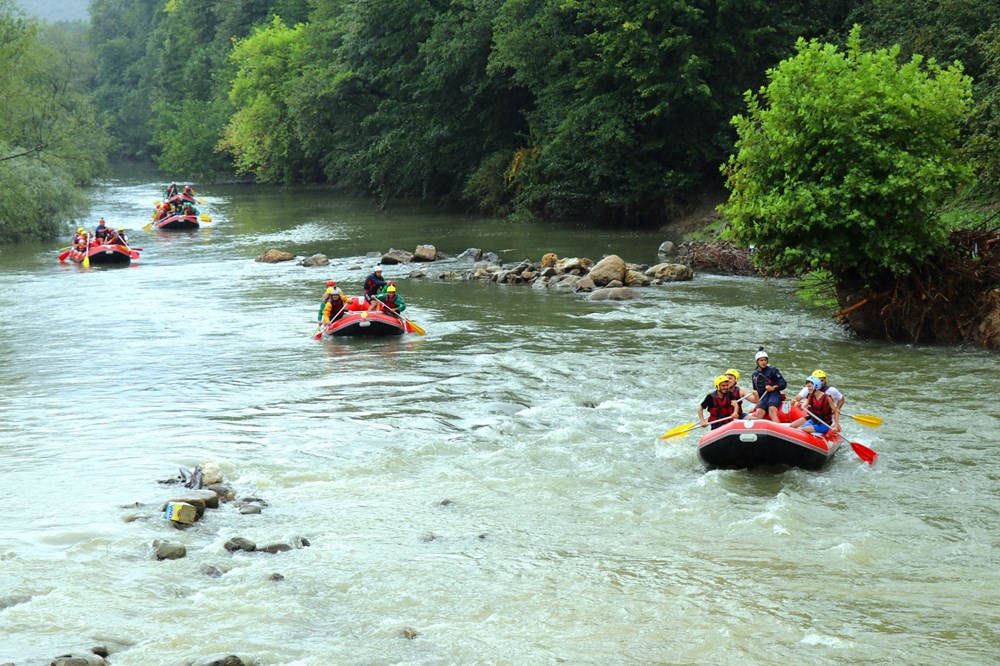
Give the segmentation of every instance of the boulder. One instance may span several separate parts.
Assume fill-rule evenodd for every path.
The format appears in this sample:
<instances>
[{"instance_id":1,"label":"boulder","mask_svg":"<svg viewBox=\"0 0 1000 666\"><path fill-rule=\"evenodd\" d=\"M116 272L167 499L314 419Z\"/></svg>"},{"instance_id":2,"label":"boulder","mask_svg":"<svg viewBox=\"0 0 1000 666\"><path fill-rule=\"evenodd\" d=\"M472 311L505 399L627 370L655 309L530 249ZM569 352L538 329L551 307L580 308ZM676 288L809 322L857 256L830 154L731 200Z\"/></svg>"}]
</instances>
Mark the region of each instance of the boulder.
<instances>
[{"instance_id":1,"label":"boulder","mask_svg":"<svg viewBox=\"0 0 1000 666\"><path fill-rule=\"evenodd\" d=\"M675 244L671 241L665 241L659 246L658 250L658 254L667 256L675 254L676 250Z\"/></svg>"},{"instance_id":2,"label":"boulder","mask_svg":"<svg viewBox=\"0 0 1000 666\"><path fill-rule=\"evenodd\" d=\"M390 250L381 256L380 263L384 265L392 265L412 262L413 254L407 251L390 248Z\"/></svg>"},{"instance_id":3,"label":"boulder","mask_svg":"<svg viewBox=\"0 0 1000 666\"><path fill-rule=\"evenodd\" d=\"M167 541L157 539L153 541L152 545L154 549L155 556L157 560L178 559L185 557L186 553L186 547L179 542Z\"/></svg>"},{"instance_id":4,"label":"boulder","mask_svg":"<svg viewBox=\"0 0 1000 666\"><path fill-rule=\"evenodd\" d=\"M688 266L684 264L666 263L661 263L651 267L645 271L645 275L662 282L683 281L687 281L693 279L693 270Z\"/></svg>"},{"instance_id":5,"label":"boulder","mask_svg":"<svg viewBox=\"0 0 1000 666\"><path fill-rule=\"evenodd\" d=\"M593 264L592 260L585 258L572 257L574 258L568 258L560 259L555 262L554 266L559 273L571 273L576 270L578 275L586 272Z\"/></svg>"},{"instance_id":6,"label":"boulder","mask_svg":"<svg viewBox=\"0 0 1000 666\"><path fill-rule=\"evenodd\" d=\"M295 259L295 255L290 253L274 249L269 249L264 253L255 258L255 262L268 263L278 263Z\"/></svg>"},{"instance_id":7,"label":"boulder","mask_svg":"<svg viewBox=\"0 0 1000 666\"><path fill-rule=\"evenodd\" d=\"M613 281L617 281L623 283L626 271L626 265L623 259L617 255L608 255L601 260L590 269L589 276L597 286L603 286L608 284Z\"/></svg>"},{"instance_id":8,"label":"boulder","mask_svg":"<svg viewBox=\"0 0 1000 666\"><path fill-rule=\"evenodd\" d=\"M482 249L476 248L468 248L457 256L455 260L462 262L476 262L481 260L483 256L483 252Z\"/></svg>"},{"instance_id":9,"label":"boulder","mask_svg":"<svg viewBox=\"0 0 1000 666\"><path fill-rule=\"evenodd\" d=\"M619 301L636 299L641 296L637 290L627 287L620 287L616 288L605 288L596 290L590 294L590 300L598 301L609 300Z\"/></svg>"},{"instance_id":10,"label":"boulder","mask_svg":"<svg viewBox=\"0 0 1000 666\"><path fill-rule=\"evenodd\" d=\"M329 260L327 256L321 253L319 254L315 254L299 262L298 265L306 267L323 266L329 265Z\"/></svg>"},{"instance_id":11,"label":"boulder","mask_svg":"<svg viewBox=\"0 0 1000 666\"><path fill-rule=\"evenodd\" d=\"M631 287L640 287L649 286L653 280L640 271L629 269L626 273L624 281L624 285Z\"/></svg>"},{"instance_id":12,"label":"boulder","mask_svg":"<svg viewBox=\"0 0 1000 666\"><path fill-rule=\"evenodd\" d=\"M95 654L70 654L57 657L50 662L50 666L107 666L107 660Z\"/></svg>"},{"instance_id":13,"label":"boulder","mask_svg":"<svg viewBox=\"0 0 1000 666\"><path fill-rule=\"evenodd\" d=\"M235 655L225 655L223 656L216 656L204 657L190 663L190 666L249 666L249 662L247 662Z\"/></svg>"},{"instance_id":14,"label":"boulder","mask_svg":"<svg viewBox=\"0 0 1000 666\"><path fill-rule=\"evenodd\" d=\"M420 262L428 262L435 261L437 257L436 248L432 245L419 245L411 256L411 261Z\"/></svg>"},{"instance_id":15,"label":"boulder","mask_svg":"<svg viewBox=\"0 0 1000 666\"><path fill-rule=\"evenodd\" d=\"M224 545L225 550L229 552L234 552L240 550L248 552L252 552L256 550L256 544L248 539L240 537L236 537L228 540Z\"/></svg>"},{"instance_id":16,"label":"boulder","mask_svg":"<svg viewBox=\"0 0 1000 666\"><path fill-rule=\"evenodd\" d=\"M553 268L558 260L558 257L555 253L549 252L544 254L541 261L541 268Z\"/></svg>"}]
</instances>

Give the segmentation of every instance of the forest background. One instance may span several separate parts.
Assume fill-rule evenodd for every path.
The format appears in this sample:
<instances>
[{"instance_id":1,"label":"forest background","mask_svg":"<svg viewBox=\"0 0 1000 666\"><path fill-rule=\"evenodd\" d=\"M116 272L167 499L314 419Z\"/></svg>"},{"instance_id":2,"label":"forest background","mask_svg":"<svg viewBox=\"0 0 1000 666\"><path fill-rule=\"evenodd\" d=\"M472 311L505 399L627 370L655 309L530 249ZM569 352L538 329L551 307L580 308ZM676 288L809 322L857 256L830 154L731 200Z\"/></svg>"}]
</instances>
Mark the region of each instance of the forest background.
<instances>
[{"instance_id":1,"label":"forest background","mask_svg":"<svg viewBox=\"0 0 1000 666\"><path fill-rule=\"evenodd\" d=\"M202 182L243 177L263 183L324 183L380 198L419 197L500 216L575 220L588 219L615 226L650 226L666 224L706 191L722 192L721 168L738 140L731 118L746 111L745 92L765 85L769 68L794 55L799 36L845 45L852 25L860 24L865 48L899 46L902 61L915 53L948 64L958 60L973 82L973 112L961 129L960 146L975 168L974 192L990 197L1000 186L1000 4L989 0L837 0L821 3L780 0L451 0L90 0L88 22L79 20L75 3L20 0L20 5L49 20L41 24L26 18L12 0L0 0L0 92L5 100L0 117L0 239L60 234L80 203L77 186L100 176L110 158L152 159L172 178Z\"/></svg>"}]
</instances>

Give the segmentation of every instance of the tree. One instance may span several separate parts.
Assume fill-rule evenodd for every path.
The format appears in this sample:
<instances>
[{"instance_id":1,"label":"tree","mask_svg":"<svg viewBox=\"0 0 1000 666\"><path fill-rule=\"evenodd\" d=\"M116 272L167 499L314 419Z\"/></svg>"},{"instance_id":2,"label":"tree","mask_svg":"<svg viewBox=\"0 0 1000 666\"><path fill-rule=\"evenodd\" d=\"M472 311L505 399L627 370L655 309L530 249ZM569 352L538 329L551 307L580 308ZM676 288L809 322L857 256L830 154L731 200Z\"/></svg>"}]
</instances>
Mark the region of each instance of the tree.
<instances>
[{"instance_id":1,"label":"tree","mask_svg":"<svg viewBox=\"0 0 1000 666\"><path fill-rule=\"evenodd\" d=\"M93 72L77 32L59 27L40 29L13 7L9 0L0 1L0 81L0 156L0 241L52 237L58 233L60 225L78 209L83 197L76 186L87 183L101 172L106 163L107 142L97 123L95 112L84 87Z\"/></svg>"},{"instance_id":2,"label":"tree","mask_svg":"<svg viewBox=\"0 0 1000 666\"><path fill-rule=\"evenodd\" d=\"M944 63L959 60L973 81L973 94L976 108L962 134L963 142L970 155L975 159L979 184L1000 193L1000 5L994 0L910 0L904 3L893 0L861 0L851 13L851 21L865 25L865 42L875 47L887 48L898 43L905 59L915 52Z\"/></svg>"},{"instance_id":3,"label":"tree","mask_svg":"<svg viewBox=\"0 0 1000 666\"><path fill-rule=\"evenodd\" d=\"M956 148L960 126L971 108L971 82L958 63L944 68L918 55L900 66L898 48L868 52L861 50L859 26L853 27L844 52L829 44L799 39L796 54L768 72L769 83L757 93L746 92L747 113L732 120L739 136L735 152L723 167L731 194L723 210L730 221L729 234L738 242L754 246L757 262L779 272L827 268L837 280L872 284L907 273L945 246L949 228L940 215L940 206L955 195L957 188L971 180L972 170Z\"/></svg>"}]
</instances>

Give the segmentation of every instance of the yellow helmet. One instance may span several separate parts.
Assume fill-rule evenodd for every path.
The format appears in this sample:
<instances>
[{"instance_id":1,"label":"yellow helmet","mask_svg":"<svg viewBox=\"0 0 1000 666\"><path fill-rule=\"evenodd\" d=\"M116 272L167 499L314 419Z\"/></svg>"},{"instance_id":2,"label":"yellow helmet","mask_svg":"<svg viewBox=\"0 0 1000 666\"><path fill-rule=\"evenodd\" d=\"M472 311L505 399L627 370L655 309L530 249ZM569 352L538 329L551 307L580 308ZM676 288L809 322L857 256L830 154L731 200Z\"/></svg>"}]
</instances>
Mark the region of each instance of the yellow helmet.
<instances>
[{"instance_id":1,"label":"yellow helmet","mask_svg":"<svg viewBox=\"0 0 1000 666\"><path fill-rule=\"evenodd\" d=\"M78 227L77 232L78 233L85 233L85 228L81 227Z\"/></svg>"},{"instance_id":2,"label":"yellow helmet","mask_svg":"<svg viewBox=\"0 0 1000 666\"><path fill-rule=\"evenodd\" d=\"M718 389L722 383L728 382L728 378L724 375L720 375L715 378L714 383L715 388Z\"/></svg>"},{"instance_id":3,"label":"yellow helmet","mask_svg":"<svg viewBox=\"0 0 1000 666\"><path fill-rule=\"evenodd\" d=\"M740 372L739 374L738 370L732 369L727 369L724 374L727 375L731 375L736 379L734 380L738 381L740 377Z\"/></svg>"},{"instance_id":4,"label":"yellow helmet","mask_svg":"<svg viewBox=\"0 0 1000 666\"><path fill-rule=\"evenodd\" d=\"M826 374L823 370L817 369L812 374L812 376L816 377L822 380L822 379L826 379L827 375Z\"/></svg>"},{"instance_id":5,"label":"yellow helmet","mask_svg":"<svg viewBox=\"0 0 1000 666\"><path fill-rule=\"evenodd\" d=\"M326 294L333 294L334 292L334 291L333 287L328 287L326 290Z\"/></svg>"},{"instance_id":6,"label":"yellow helmet","mask_svg":"<svg viewBox=\"0 0 1000 666\"><path fill-rule=\"evenodd\" d=\"M395 286L391 285L387 288L387 293L393 293L397 291Z\"/></svg>"}]
</instances>

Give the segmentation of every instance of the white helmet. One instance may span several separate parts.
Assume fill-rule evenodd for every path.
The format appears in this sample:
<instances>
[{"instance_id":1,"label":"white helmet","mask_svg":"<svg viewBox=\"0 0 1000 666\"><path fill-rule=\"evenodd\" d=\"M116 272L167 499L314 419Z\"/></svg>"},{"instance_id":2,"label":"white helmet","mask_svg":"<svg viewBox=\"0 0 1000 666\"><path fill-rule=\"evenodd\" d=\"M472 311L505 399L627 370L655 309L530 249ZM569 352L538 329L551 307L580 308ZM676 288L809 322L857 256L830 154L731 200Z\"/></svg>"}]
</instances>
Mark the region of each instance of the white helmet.
<instances>
[{"instance_id":1,"label":"white helmet","mask_svg":"<svg viewBox=\"0 0 1000 666\"><path fill-rule=\"evenodd\" d=\"M768 354L762 349L756 353L755 356L755 362L761 359L761 358L768 359Z\"/></svg>"}]
</instances>

